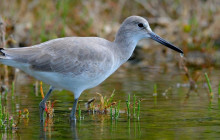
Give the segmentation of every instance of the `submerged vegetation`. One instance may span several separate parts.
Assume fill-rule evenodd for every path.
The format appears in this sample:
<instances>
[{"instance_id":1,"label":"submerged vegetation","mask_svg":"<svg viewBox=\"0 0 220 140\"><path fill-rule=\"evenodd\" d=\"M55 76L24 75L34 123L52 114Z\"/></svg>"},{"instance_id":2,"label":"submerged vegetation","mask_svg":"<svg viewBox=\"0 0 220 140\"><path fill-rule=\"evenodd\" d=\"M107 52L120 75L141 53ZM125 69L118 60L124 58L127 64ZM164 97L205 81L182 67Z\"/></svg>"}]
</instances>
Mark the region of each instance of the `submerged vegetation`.
<instances>
[{"instance_id":1,"label":"submerged vegetation","mask_svg":"<svg viewBox=\"0 0 220 140\"><path fill-rule=\"evenodd\" d=\"M133 97L133 104L131 104L130 99L130 94L128 94L128 99L126 102L126 109L122 109L119 107L123 106L121 104L121 100L117 101L118 102L114 101L113 102L113 98L115 94L115 90L114 90L109 98L108 99L105 95L103 98L103 95L99 93L96 93L100 96L100 100L99 103L94 102L96 101L95 99L91 99L86 103L85 103L87 111L88 112L94 114L109 114L111 119L113 120L113 119L117 120L119 117L121 112L122 114L126 113L129 119L131 116L131 107L133 107L133 117L136 118L136 116L139 120L140 116L140 104L141 100L136 100L136 96L134 94ZM81 118L81 111L80 106L78 110L79 118ZM138 108L138 110L136 113L136 108Z\"/></svg>"},{"instance_id":2,"label":"submerged vegetation","mask_svg":"<svg viewBox=\"0 0 220 140\"><path fill-rule=\"evenodd\" d=\"M2 99L0 94L0 128L3 129L15 129L16 127L16 125L14 123L13 116L12 118L11 116L9 120L9 113L7 112L6 111L6 107L4 106L2 106L1 99Z\"/></svg>"},{"instance_id":3,"label":"submerged vegetation","mask_svg":"<svg viewBox=\"0 0 220 140\"><path fill-rule=\"evenodd\" d=\"M131 116L131 106L133 109L133 118L137 118L139 121L140 117L140 104L142 100L141 99L137 100L136 97L135 93L133 96L133 104L131 104L130 99L130 94L128 94L128 100L126 101L127 111L127 115L130 120ZM137 112L136 110L137 107Z\"/></svg>"},{"instance_id":4,"label":"submerged vegetation","mask_svg":"<svg viewBox=\"0 0 220 140\"><path fill-rule=\"evenodd\" d=\"M128 100L126 101L127 109L127 113L129 119L131 115L130 114L130 94L128 94Z\"/></svg>"},{"instance_id":5,"label":"submerged vegetation","mask_svg":"<svg viewBox=\"0 0 220 140\"><path fill-rule=\"evenodd\" d=\"M207 74L208 73L205 73L205 77L208 85L209 90L210 98L213 98L214 95L213 92L209 78Z\"/></svg>"},{"instance_id":6,"label":"submerged vegetation","mask_svg":"<svg viewBox=\"0 0 220 140\"><path fill-rule=\"evenodd\" d=\"M87 107L88 112L97 113L103 114L108 112L108 110L111 106L116 104L116 102L113 102L113 98L115 94L113 93L115 92L114 90L109 98L108 98L99 93L96 94L99 95L100 99L100 103L96 105L95 102L96 100L93 98L89 100L86 104L86 109Z\"/></svg>"},{"instance_id":7,"label":"submerged vegetation","mask_svg":"<svg viewBox=\"0 0 220 140\"><path fill-rule=\"evenodd\" d=\"M4 99L6 103L8 102L8 98L10 98L6 95L8 95L8 91L5 91L5 95L3 99L2 98L3 93L1 91L0 98L0 133L3 130L15 130L19 128L19 125L22 119L26 119L24 121L24 123L28 123L29 117L29 112L27 108L26 108L22 111L20 110L18 111L16 116L12 117L14 116L10 114L10 111L7 106L2 105L2 100ZM14 99L14 81L11 86L12 87L10 91L10 93L13 101ZM15 117L16 119L16 120L14 119Z\"/></svg>"}]
</instances>

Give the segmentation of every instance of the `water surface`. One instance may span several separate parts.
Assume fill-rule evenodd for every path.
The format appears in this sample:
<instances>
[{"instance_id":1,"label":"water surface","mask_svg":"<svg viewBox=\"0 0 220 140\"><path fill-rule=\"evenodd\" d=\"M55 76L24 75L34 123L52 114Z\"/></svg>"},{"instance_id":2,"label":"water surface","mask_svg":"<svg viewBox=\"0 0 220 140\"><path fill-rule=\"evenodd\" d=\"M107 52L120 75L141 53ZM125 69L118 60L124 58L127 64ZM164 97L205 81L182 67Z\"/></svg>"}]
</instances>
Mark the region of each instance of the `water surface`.
<instances>
[{"instance_id":1,"label":"water surface","mask_svg":"<svg viewBox=\"0 0 220 140\"><path fill-rule=\"evenodd\" d=\"M204 79L203 73L200 79L197 83L198 88L196 90L189 92L189 88L184 86L188 82L184 76L183 72L176 67L170 67L166 68L159 66L150 67L121 68L101 85L95 88L85 91L80 97L81 102L79 103L83 111L82 114L85 118L81 121L77 120L76 124L70 124L69 121L70 108L72 107L74 96L68 91L58 91L54 92L49 100L60 100L55 105L55 116L51 122L39 123L39 118L38 105L41 100L40 94L36 95L33 87L35 80L25 74L20 72L16 74L15 89L14 98L11 98L9 93L7 101L3 98L2 104L6 106L10 113L16 121L17 112L26 108L30 111L29 119L21 119L20 123L17 130L2 130L0 136L4 139L63 139L70 139L74 138L83 139L215 139L220 138L220 102L218 101L217 90L220 75L220 71L217 69L212 70L209 74L214 91L214 98L211 102ZM84 103L89 99L96 97L98 104L99 96L95 93L97 92L109 97L115 88L115 94L114 101L121 101L121 111L126 108L126 102L129 93L133 97L134 93L138 99L144 99L141 103L141 112L139 120L131 116L130 120L125 113L121 113L117 121L111 120L109 114L103 115L98 114L92 115L85 111ZM157 84L158 90L158 95L156 99L153 95L154 88L154 84ZM48 86L44 85L44 91L48 90ZM164 93L166 89L170 90L165 94Z\"/></svg>"}]
</instances>

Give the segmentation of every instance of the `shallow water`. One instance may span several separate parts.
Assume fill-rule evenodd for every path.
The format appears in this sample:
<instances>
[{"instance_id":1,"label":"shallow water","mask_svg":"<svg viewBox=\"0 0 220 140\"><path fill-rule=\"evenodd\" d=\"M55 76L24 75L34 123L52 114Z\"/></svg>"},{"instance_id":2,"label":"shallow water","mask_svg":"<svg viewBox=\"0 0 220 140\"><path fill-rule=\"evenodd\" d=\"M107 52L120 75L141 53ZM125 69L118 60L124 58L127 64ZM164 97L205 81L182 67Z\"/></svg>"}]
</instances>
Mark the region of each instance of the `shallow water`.
<instances>
[{"instance_id":1,"label":"shallow water","mask_svg":"<svg viewBox=\"0 0 220 140\"><path fill-rule=\"evenodd\" d=\"M26 108L30 111L29 119L21 119L17 130L1 130L0 138L5 139L64 139L70 139L74 138L83 139L209 139L220 138L220 102L218 101L217 90L220 77L220 70L214 69L208 74L214 90L214 97L211 103L207 90L207 86L204 79L204 72L209 70L203 70L200 80L197 83L197 91L192 91L188 94L189 88L185 87L187 83L183 75L183 71L175 67L169 67L165 69L164 66L151 67L121 68L113 75L98 87L85 91L80 98L81 102L79 103L82 109L82 115L85 119L79 120L74 124L69 124L69 108L72 107L73 99L72 93L65 91L58 91L54 92L49 100L60 100L55 105L55 116L51 122L39 123L39 118L38 105L41 100L40 94L35 95L33 85L35 83L34 79L20 72L16 74L15 89L14 98L11 98L9 93L7 100L2 99L2 104L7 108L12 116L13 114L15 121L18 111ZM100 93L109 97L114 89L116 94L114 98L116 102L121 100L121 110L125 110L127 97L129 93L132 98L135 93L137 99L143 99L141 105L140 120L132 117L128 119L126 113L121 113L117 121L111 120L109 114L104 115L94 114L96 115L88 114L85 110L84 103L95 96L98 101L99 97L96 92ZM154 88L154 84L157 84L158 90L158 95L155 100L153 94ZM48 90L48 86L44 84L44 91ZM170 89L165 95L164 92L166 89Z\"/></svg>"}]
</instances>

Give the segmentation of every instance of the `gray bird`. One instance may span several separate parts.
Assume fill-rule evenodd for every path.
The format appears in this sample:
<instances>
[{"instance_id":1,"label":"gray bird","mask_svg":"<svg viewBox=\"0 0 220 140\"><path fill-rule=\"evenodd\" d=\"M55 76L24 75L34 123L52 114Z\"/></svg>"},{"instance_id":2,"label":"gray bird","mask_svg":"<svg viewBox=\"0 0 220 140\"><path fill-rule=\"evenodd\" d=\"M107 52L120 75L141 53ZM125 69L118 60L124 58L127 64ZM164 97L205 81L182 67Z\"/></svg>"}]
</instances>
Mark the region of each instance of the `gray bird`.
<instances>
[{"instance_id":1,"label":"gray bird","mask_svg":"<svg viewBox=\"0 0 220 140\"><path fill-rule=\"evenodd\" d=\"M114 72L124 63L130 58L139 40L150 38L182 54L184 54L182 50L176 47L153 32L150 27L147 20L138 16L131 16L126 18L120 27L113 42L97 37L67 37L55 39L33 46L21 48L0 48L0 62L6 65L18 68L39 80L51 85L50 89L43 100L39 103L40 115L40 120L43 121L43 113L45 109L45 103L52 91L57 88L69 90L73 93L75 98L70 116L70 120L76 120L75 116L78 99L82 92L87 89L92 88L100 84Z\"/></svg>"}]
</instances>

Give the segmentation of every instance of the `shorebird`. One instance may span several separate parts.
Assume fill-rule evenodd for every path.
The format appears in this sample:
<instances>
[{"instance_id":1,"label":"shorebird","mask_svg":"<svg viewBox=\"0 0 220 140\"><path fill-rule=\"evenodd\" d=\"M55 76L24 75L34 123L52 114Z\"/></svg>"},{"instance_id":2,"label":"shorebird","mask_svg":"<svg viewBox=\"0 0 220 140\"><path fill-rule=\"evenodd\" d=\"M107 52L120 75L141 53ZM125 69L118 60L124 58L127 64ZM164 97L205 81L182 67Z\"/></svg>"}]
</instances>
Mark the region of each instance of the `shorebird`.
<instances>
[{"instance_id":1,"label":"shorebird","mask_svg":"<svg viewBox=\"0 0 220 140\"><path fill-rule=\"evenodd\" d=\"M45 107L45 103L51 93L55 89L65 89L71 91L74 95L74 101L70 116L70 120L76 120L75 116L78 99L84 90L95 87L101 83L113 73L124 63L130 58L139 40L150 38L182 54L183 54L183 51L162 38L153 32L150 27L148 22L145 18L138 16L130 16L124 20L117 33L113 42L97 37L67 37L55 39L33 46L20 48L0 48L0 62L6 65L18 68L39 80L51 85L50 89L43 100L39 103L40 115L40 120L43 121L43 114Z\"/></svg>"}]
</instances>

